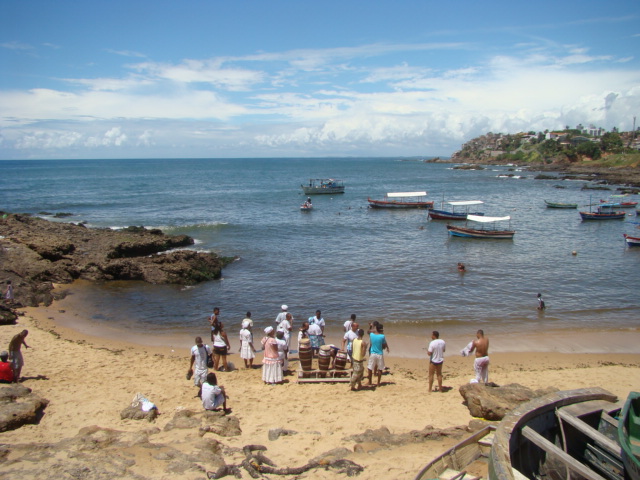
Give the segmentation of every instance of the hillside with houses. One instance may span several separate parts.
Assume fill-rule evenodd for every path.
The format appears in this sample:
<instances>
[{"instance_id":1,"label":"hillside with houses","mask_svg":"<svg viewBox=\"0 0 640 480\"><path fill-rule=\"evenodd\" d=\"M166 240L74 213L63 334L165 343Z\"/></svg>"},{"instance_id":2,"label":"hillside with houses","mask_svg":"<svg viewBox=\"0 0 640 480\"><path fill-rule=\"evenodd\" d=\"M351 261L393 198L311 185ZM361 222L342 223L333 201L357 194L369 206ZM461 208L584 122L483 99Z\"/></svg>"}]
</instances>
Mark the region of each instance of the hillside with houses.
<instances>
[{"instance_id":1,"label":"hillside with houses","mask_svg":"<svg viewBox=\"0 0 640 480\"><path fill-rule=\"evenodd\" d=\"M639 131L619 132L615 129L609 132L595 126L585 127L579 125L574 128L567 127L560 131L530 132L521 132L513 134L489 133L473 139L463 144L461 149L452 155L451 160L455 162L468 163L507 163L530 164L581 164L585 162L592 166L614 167L621 166L636 168L640 166L640 135Z\"/></svg>"}]
</instances>

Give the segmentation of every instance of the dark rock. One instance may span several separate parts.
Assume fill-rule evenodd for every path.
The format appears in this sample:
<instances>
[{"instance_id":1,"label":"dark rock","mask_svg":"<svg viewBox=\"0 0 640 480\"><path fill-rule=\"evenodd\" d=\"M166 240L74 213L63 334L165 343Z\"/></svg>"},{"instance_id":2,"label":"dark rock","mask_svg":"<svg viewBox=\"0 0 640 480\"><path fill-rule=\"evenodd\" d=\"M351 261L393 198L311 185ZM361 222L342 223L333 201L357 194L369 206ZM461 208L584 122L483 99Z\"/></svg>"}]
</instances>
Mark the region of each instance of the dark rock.
<instances>
[{"instance_id":1,"label":"dark rock","mask_svg":"<svg viewBox=\"0 0 640 480\"><path fill-rule=\"evenodd\" d=\"M277 440L280 436L286 436L295 435L299 432L282 428L276 428L274 429L270 429L268 433L268 436L269 440L273 441Z\"/></svg>"},{"instance_id":2,"label":"dark rock","mask_svg":"<svg viewBox=\"0 0 640 480\"><path fill-rule=\"evenodd\" d=\"M17 315L15 311L8 307L4 305L0 304L0 325L14 325L17 319Z\"/></svg>"},{"instance_id":3,"label":"dark rock","mask_svg":"<svg viewBox=\"0 0 640 480\"><path fill-rule=\"evenodd\" d=\"M517 406L534 398L556 391L558 390L552 387L535 391L518 384L511 384L503 386L475 383L470 383L461 386L459 390L472 416L489 420L500 420L510 411Z\"/></svg>"},{"instance_id":4,"label":"dark rock","mask_svg":"<svg viewBox=\"0 0 640 480\"><path fill-rule=\"evenodd\" d=\"M29 306L48 305L54 300L53 283L69 283L80 278L96 282L115 280L140 280L155 284L172 284L191 285L220 277L222 268L232 260L209 253L173 249L191 246L195 241L186 235L170 236L157 229L148 230L143 227L129 227L119 231L108 229L91 229L80 225L50 221L26 215L7 214L0 217L0 278L11 280L14 285L16 303Z\"/></svg>"},{"instance_id":5,"label":"dark rock","mask_svg":"<svg viewBox=\"0 0 640 480\"><path fill-rule=\"evenodd\" d=\"M44 408L48 405L49 401L32 392L31 389L25 387L19 384L0 385L0 432L17 429L26 424L37 424L42 416Z\"/></svg>"},{"instance_id":6,"label":"dark rock","mask_svg":"<svg viewBox=\"0 0 640 480\"><path fill-rule=\"evenodd\" d=\"M146 420L150 422L155 420L158 415L158 411L155 407L146 412L139 407L135 407L129 406L122 410L120 414L121 419Z\"/></svg>"}]
</instances>

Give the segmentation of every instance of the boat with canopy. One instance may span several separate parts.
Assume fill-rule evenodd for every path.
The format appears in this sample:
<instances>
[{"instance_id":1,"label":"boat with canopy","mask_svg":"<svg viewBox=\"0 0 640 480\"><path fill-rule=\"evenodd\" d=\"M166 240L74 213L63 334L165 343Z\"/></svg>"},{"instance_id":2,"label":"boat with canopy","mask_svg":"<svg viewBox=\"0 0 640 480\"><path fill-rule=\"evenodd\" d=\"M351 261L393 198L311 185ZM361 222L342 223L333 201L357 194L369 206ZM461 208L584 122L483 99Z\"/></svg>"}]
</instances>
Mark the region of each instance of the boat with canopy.
<instances>
[{"instance_id":1,"label":"boat with canopy","mask_svg":"<svg viewBox=\"0 0 640 480\"><path fill-rule=\"evenodd\" d=\"M427 193L426 191L418 191L414 192L397 192L387 193L383 199L379 200L368 198L369 207L374 208L384 208L407 209L413 208L416 209L429 209L433 208L434 202L425 200Z\"/></svg>"},{"instance_id":2,"label":"boat with canopy","mask_svg":"<svg viewBox=\"0 0 640 480\"><path fill-rule=\"evenodd\" d=\"M494 217L471 215L467 215L467 221L464 227L451 225L447 225L447 230L451 236L455 236L469 238L480 238L485 239L489 238L498 239L513 239L516 232L511 229L502 229L498 227L498 223L512 220L510 216L498 217ZM469 222L473 222L478 225L468 226Z\"/></svg>"},{"instance_id":3,"label":"boat with canopy","mask_svg":"<svg viewBox=\"0 0 640 480\"><path fill-rule=\"evenodd\" d=\"M429 212L429 217L434 220L466 220L468 215L484 216L484 213L480 212L469 212L470 207L483 204L484 202L477 200L472 200L470 201L450 201L446 203L452 207L448 210L440 209L441 210L431 209ZM456 211L456 207L458 207L459 211Z\"/></svg>"}]
</instances>

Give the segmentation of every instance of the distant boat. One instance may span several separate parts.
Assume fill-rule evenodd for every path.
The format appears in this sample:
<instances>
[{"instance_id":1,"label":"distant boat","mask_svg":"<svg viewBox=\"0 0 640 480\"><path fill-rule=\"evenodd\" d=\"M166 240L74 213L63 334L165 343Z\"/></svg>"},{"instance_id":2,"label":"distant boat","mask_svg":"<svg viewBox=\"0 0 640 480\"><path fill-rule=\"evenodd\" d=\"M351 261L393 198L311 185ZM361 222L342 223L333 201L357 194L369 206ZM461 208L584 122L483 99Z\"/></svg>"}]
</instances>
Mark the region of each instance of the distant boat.
<instances>
[{"instance_id":1,"label":"distant boat","mask_svg":"<svg viewBox=\"0 0 640 480\"><path fill-rule=\"evenodd\" d=\"M628 246L631 247L636 246L640 247L640 237L637 237L631 236L627 234L623 234L624 237Z\"/></svg>"},{"instance_id":2,"label":"distant boat","mask_svg":"<svg viewBox=\"0 0 640 480\"><path fill-rule=\"evenodd\" d=\"M312 210L313 208L313 206L309 198L304 203L300 205L300 210L304 212L308 212Z\"/></svg>"},{"instance_id":3,"label":"distant boat","mask_svg":"<svg viewBox=\"0 0 640 480\"><path fill-rule=\"evenodd\" d=\"M511 216L499 217L490 217L484 216L468 215L466 225L462 227L451 225L447 225L447 230L451 236L486 239L490 238L497 239L513 239L516 232L510 229L501 229L497 228L497 222L510 221ZM467 227L469 221L477 223L479 227Z\"/></svg>"},{"instance_id":4,"label":"distant boat","mask_svg":"<svg viewBox=\"0 0 640 480\"><path fill-rule=\"evenodd\" d=\"M640 392L631 392L628 396L624 406L622 410L618 424L618 440L622 449L622 459L627 477L632 480L640 480Z\"/></svg>"},{"instance_id":5,"label":"distant boat","mask_svg":"<svg viewBox=\"0 0 640 480\"><path fill-rule=\"evenodd\" d=\"M480 205L484 202L477 200L471 201L451 201L446 203L451 206L450 210L442 210L431 209L428 214L431 219L438 220L466 220L468 215L473 215L482 216L485 214L481 212L469 212L469 207L475 205ZM462 211L456 211L456 207L464 207Z\"/></svg>"},{"instance_id":6,"label":"distant boat","mask_svg":"<svg viewBox=\"0 0 640 480\"><path fill-rule=\"evenodd\" d=\"M611 206L615 208L633 208L637 206L639 202L629 201L624 202L620 201L610 201L600 200L601 203L610 205ZM611 195L611 198L622 198L626 197L626 195Z\"/></svg>"},{"instance_id":7,"label":"distant boat","mask_svg":"<svg viewBox=\"0 0 640 480\"><path fill-rule=\"evenodd\" d=\"M316 179L310 179L308 185L300 185L305 195L318 194L339 194L344 193L345 189L343 181L329 178L320 178Z\"/></svg>"},{"instance_id":8,"label":"distant boat","mask_svg":"<svg viewBox=\"0 0 640 480\"><path fill-rule=\"evenodd\" d=\"M477 463L478 469L486 471L489 453L493 439L493 435L496 429L495 425L488 425L471 435L428 463L418 474L414 480L423 480L445 478L451 479L457 476L460 479L469 480L474 479L479 480L475 476L468 474L469 467Z\"/></svg>"},{"instance_id":9,"label":"distant boat","mask_svg":"<svg viewBox=\"0 0 640 480\"><path fill-rule=\"evenodd\" d=\"M624 219L626 215L626 212L613 210L614 206L611 204L602 204L598 206L595 212L590 211L588 212L578 212L583 220L603 220Z\"/></svg>"},{"instance_id":10,"label":"distant boat","mask_svg":"<svg viewBox=\"0 0 640 480\"><path fill-rule=\"evenodd\" d=\"M545 205L546 203L547 208L568 209L576 209L579 205L575 203L568 203L552 202L545 200L544 199Z\"/></svg>"},{"instance_id":11,"label":"distant boat","mask_svg":"<svg viewBox=\"0 0 640 480\"><path fill-rule=\"evenodd\" d=\"M406 209L429 209L433 208L434 202L425 200L427 194L426 190L421 192L403 192L387 193L383 199L379 200L368 198L369 206L372 208L383 208Z\"/></svg>"}]
</instances>

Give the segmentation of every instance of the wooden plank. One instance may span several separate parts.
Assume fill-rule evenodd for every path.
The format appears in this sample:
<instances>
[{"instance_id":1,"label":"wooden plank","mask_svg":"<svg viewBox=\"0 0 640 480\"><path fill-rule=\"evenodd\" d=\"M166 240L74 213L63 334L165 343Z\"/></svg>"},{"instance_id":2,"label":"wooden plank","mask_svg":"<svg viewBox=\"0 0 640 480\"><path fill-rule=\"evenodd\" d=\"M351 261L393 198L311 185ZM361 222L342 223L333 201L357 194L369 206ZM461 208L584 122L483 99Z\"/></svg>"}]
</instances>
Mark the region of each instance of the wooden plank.
<instances>
[{"instance_id":1,"label":"wooden plank","mask_svg":"<svg viewBox=\"0 0 640 480\"><path fill-rule=\"evenodd\" d=\"M521 431L522 435L547 453L561 461L566 467L575 472L590 480L604 480L606 479L575 459L552 443L537 432L526 425Z\"/></svg>"},{"instance_id":2,"label":"wooden plank","mask_svg":"<svg viewBox=\"0 0 640 480\"><path fill-rule=\"evenodd\" d=\"M600 432L565 410L559 409L557 412L558 417L595 441L600 446L619 458L621 457L621 446Z\"/></svg>"},{"instance_id":3,"label":"wooden plank","mask_svg":"<svg viewBox=\"0 0 640 480\"><path fill-rule=\"evenodd\" d=\"M602 420L603 420L610 424L616 428L618 428L618 420L614 418L605 412L603 411L601 415Z\"/></svg>"},{"instance_id":4,"label":"wooden plank","mask_svg":"<svg viewBox=\"0 0 640 480\"><path fill-rule=\"evenodd\" d=\"M603 400L590 400L592 401L581 402L561 407L560 410L567 411L575 417L580 417L600 411L609 412L621 407L619 403L614 403Z\"/></svg>"}]
</instances>

